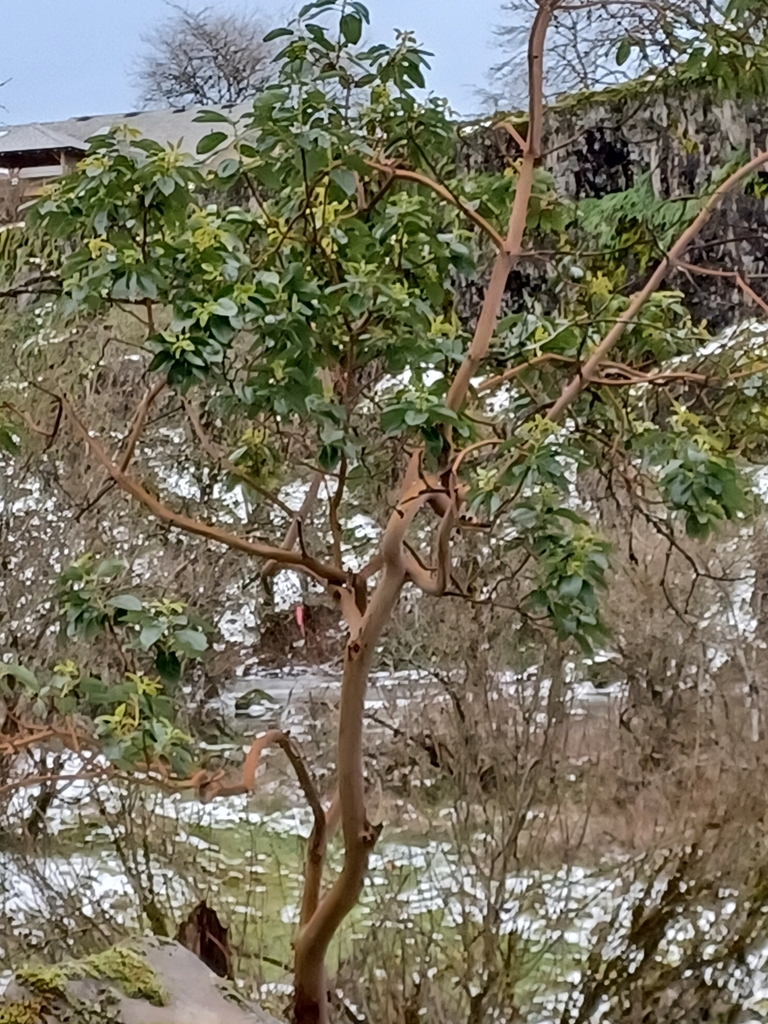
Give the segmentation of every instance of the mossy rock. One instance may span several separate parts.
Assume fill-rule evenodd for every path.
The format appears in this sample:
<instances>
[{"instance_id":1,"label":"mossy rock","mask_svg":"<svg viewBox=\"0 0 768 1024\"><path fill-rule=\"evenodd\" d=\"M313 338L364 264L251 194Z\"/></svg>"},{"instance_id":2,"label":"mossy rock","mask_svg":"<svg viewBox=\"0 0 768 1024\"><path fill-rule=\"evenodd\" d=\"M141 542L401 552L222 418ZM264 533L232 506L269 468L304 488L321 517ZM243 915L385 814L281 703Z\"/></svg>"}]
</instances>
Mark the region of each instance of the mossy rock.
<instances>
[{"instance_id":1,"label":"mossy rock","mask_svg":"<svg viewBox=\"0 0 768 1024\"><path fill-rule=\"evenodd\" d=\"M146 939L137 944L117 946L79 961L70 961L51 967L29 966L19 970L0 1007L0 1024L163 1024L278 1024L274 1019L256 1007L236 1002L228 998L219 978L191 952L175 942Z\"/></svg>"},{"instance_id":2,"label":"mossy rock","mask_svg":"<svg viewBox=\"0 0 768 1024\"><path fill-rule=\"evenodd\" d=\"M143 999L155 1006L164 1006L168 998L153 968L148 964L144 951L130 946L116 946L79 960L74 960L51 966L29 966L16 971L15 978L17 983L37 996L49 998L66 996L70 982L81 981L89 978L116 987L122 995L135 999Z\"/></svg>"},{"instance_id":3,"label":"mossy rock","mask_svg":"<svg viewBox=\"0 0 768 1024\"><path fill-rule=\"evenodd\" d=\"M115 986L126 996L136 999L144 999L156 1007L166 1004L167 997L155 972L149 965L143 951L129 946L116 946L79 960L74 960L51 966L29 966L16 971L16 982L37 995L47 997L65 995L70 982L89 978Z\"/></svg>"},{"instance_id":4,"label":"mossy rock","mask_svg":"<svg viewBox=\"0 0 768 1024\"><path fill-rule=\"evenodd\" d=\"M6 1002L0 1005L0 1024L38 1024L44 1011L44 1000L38 996L33 998L25 998Z\"/></svg>"}]
</instances>

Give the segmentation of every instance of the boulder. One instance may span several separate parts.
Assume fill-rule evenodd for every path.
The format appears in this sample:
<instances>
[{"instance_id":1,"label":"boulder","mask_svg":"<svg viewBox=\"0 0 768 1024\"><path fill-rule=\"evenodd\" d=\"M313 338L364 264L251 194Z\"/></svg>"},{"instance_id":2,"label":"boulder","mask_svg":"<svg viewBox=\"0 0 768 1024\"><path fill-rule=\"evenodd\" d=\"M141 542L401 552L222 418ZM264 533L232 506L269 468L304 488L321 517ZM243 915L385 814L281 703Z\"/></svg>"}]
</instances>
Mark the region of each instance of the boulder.
<instances>
[{"instance_id":1,"label":"boulder","mask_svg":"<svg viewBox=\"0 0 768 1024\"><path fill-rule=\"evenodd\" d=\"M12 1020L9 1010L17 1003L19 1007L44 997L46 1024L64 1024L72 1020L72 1006L89 1004L99 1011L104 1024L236 1024L281 1024L275 1018L241 998L231 984L222 980L190 951L175 941L146 938L125 948L141 957L154 974L157 988L163 992L162 1005L152 1005L160 1000L147 991L148 998L132 997L126 993L124 983L107 978L71 977L77 965L61 965L61 969L71 975L62 988L55 968L38 972L39 977L13 982L5 994L0 1009L0 1018ZM58 994L51 993L50 988L58 988Z\"/></svg>"}]
</instances>

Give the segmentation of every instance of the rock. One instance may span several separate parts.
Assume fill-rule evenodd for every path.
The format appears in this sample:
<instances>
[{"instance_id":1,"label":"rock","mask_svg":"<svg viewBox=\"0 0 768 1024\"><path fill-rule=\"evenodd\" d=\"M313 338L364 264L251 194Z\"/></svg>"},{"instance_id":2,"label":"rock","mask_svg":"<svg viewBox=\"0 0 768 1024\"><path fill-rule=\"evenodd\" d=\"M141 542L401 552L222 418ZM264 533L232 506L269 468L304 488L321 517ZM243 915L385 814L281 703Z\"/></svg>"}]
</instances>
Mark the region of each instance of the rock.
<instances>
[{"instance_id":1,"label":"rock","mask_svg":"<svg viewBox=\"0 0 768 1024\"><path fill-rule=\"evenodd\" d=\"M71 1019L71 1012L64 1007L71 999L99 1005L106 992L112 992L116 998L108 1016L103 1015L104 1024L114 1021L123 1024L280 1024L275 1018L236 995L234 988L218 977L190 951L173 941L146 938L132 946L153 970L167 998L163 1006L154 1006L144 998L130 998L111 982L89 978L67 982L66 995L50 1000L52 1013L46 1015L47 1024L60 1024ZM33 997L35 993L14 982L6 992L2 1006ZM62 1014L56 1017L57 1008Z\"/></svg>"},{"instance_id":2,"label":"rock","mask_svg":"<svg viewBox=\"0 0 768 1024\"><path fill-rule=\"evenodd\" d=\"M557 193L578 201L625 192L647 177L654 199L676 201L707 192L716 173L734 159L734 152L757 153L765 137L766 98L752 91L736 102L712 85L682 86L661 76L652 87L644 79L601 90L562 97L545 108L543 131L545 142L543 164L552 175ZM765 187L768 177L763 171L756 178L758 188L736 189L715 211L696 246L686 256L691 263L708 266L713 257L753 278L761 295L767 294L764 277L767 268L765 237L768 214ZM719 331L745 318L744 308L733 278L700 278L680 273L670 276L668 287L682 290L694 320L706 319L711 330ZM520 156L519 146L507 129L493 125L509 120L525 130L526 115L512 115L507 118L489 118L462 132L459 159L465 170L498 173ZM518 312L532 308L533 298L549 313L560 308L559 280L546 262L526 261L509 276L504 312ZM464 316L475 316L483 292L468 286L461 297Z\"/></svg>"}]
</instances>

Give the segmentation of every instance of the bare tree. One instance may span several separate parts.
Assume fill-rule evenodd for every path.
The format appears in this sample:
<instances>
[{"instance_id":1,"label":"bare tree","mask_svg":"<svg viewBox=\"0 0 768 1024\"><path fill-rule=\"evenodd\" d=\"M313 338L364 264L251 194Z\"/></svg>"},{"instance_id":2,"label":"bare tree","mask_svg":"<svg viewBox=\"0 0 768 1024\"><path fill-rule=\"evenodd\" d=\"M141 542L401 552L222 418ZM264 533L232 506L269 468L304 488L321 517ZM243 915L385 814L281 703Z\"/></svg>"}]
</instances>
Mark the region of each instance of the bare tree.
<instances>
[{"instance_id":1,"label":"bare tree","mask_svg":"<svg viewBox=\"0 0 768 1024\"><path fill-rule=\"evenodd\" d=\"M263 41L265 30L258 15L221 12L209 7L198 12L170 3L171 13L142 39L147 51L140 57L134 76L141 103L180 106L192 104L211 105L242 102L260 90L266 82L274 49Z\"/></svg>"},{"instance_id":2,"label":"bare tree","mask_svg":"<svg viewBox=\"0 0 768 1024\"><path fill-rule=\"evenodd\" d=\"M761 0L746 6L735 0L618 0L598 4L589 0L570 0L554 12L548 54L548 90L550 95L585 89L602 88L642 76L660 74L691 63L702 64L716 57L754 49L765 37L768 6ZM501 5L505 20L496 30L498 46L504 57L492 70L486 99L497 105L522 103L525 95L526 46L530 24L538 7L536 0L507 0Z\"/></svg>"}]
</instances>

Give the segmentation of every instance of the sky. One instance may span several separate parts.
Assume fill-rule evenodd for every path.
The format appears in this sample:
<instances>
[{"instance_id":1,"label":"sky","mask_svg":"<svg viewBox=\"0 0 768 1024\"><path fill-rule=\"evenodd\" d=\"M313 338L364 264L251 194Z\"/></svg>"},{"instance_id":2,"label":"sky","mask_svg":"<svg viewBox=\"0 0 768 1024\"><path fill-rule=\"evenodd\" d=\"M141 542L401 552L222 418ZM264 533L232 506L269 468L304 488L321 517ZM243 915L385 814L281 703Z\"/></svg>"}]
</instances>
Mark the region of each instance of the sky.
<instances>
[{"instance_id":1,"label":"sky","mask_svg":"<svg viewBox=\"0 0 768 1024\"><path fill-rule=\"evenodd\" d=\"M136 90L129 74L142 45L140 37L168 12L164 0L0 0L0 81L7 80L0 90L0 122L9 124L63 119L68 117L101 113L121 113L136 109ZM486 86L486 69L499 58L493 46L494 28L502 21L501 0L367 0L371 15L370 41L394 42L394 28L405 28L415 31L420 42L435 54L427 85L436 93L447 97L459 114L471 114L482 108L476 92ZM285 23L286 0L233 0L188 0L189 8L258 9L269 27Z\"/></svg>"}]
</instances>

